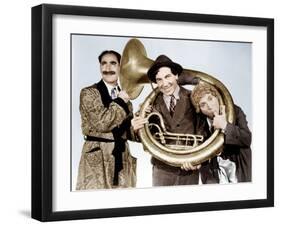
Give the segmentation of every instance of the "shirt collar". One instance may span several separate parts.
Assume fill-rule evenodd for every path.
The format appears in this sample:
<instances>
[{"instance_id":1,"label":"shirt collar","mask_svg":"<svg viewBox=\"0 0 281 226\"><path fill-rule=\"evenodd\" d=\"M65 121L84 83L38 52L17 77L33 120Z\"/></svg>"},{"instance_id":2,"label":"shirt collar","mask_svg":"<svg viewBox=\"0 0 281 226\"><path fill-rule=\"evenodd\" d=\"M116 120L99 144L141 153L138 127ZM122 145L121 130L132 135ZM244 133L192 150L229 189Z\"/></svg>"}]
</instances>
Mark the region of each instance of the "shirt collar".
<instances>
[{"instance_id":1,"label":"shirt collar","mask_svg":"<svg viewBox=\"0 0 281 226\"><path fill-rule=\"evenodd\" d=\"M103 80L104 83L107 88L109 95L111 95L111 90L114 88L116 88L116 92L119 93L119 91L117 87L118 87L118 83L117 81L117 85L113 86L114 85L109 84Z\"/></svg>"},{"instance_id":2,"label":"shirt collar","mask_svg":"<svg viewBox=\"0 0 281 226\"><path fill-rule=\"evenodd\" d=\"M171 95L167 95L163 94L163 99L168 109L169 109L170 105L171 97ZM173 94L176 100L179 100L179 94L180 88L181 87L177 86Z\"/></svg>"}]
</instances>

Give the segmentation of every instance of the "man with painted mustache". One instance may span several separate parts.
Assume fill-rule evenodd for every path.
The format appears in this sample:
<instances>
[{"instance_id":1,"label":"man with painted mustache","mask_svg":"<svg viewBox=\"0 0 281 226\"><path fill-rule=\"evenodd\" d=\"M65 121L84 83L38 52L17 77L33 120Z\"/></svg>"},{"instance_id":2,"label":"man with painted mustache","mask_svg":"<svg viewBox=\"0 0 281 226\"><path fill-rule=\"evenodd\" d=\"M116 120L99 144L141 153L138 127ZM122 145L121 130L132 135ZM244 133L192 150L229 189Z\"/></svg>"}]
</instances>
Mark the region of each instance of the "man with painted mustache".
<instances>
[{"instance_id":1,"label":"man with painted mustache","mask_svg":"<svg viewBox=\"0 0 281 226\"><path fill-rule=\"evenodd\" d=\"M129 96L125 91L121 90L117 83L120 72L120 54L112 50L107 50L102 52L98 58L100 64L101 80L97 83L82 89L80 95L80 108L82 132L85 140L79 165L79 169L76 190L93 189L120 188L136 187L136 159L130 153L127 139L132 139L133 131L131 134L131 120L133 117L133 111Z\"/></svg>"}]
</instances>

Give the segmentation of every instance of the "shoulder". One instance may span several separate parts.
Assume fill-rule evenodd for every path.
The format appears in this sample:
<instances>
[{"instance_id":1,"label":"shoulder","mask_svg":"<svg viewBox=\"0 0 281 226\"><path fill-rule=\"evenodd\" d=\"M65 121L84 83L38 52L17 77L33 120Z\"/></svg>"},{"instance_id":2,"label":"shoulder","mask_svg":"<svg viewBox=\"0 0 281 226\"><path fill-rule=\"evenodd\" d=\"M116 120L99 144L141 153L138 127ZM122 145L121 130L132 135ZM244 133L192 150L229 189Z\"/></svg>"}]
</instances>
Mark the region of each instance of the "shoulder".
<instances>
[{"instance_id":1,"label":"shoulder","mask_svg":"<svg viewBox=\"0 0 281 226\"><path fill-rule=\"evenodd\" d=\"M246 121L248 120L246 119L247 117L243 110L242 109L242 108L236 105L234 105L234 107L236 119L236 121L235 119L236 123Z\"/></svg>"},{"instance_id":2,"label":"shoulder","mask_svg":"<svg viewBox=\"0 0 281 226\"><path fill-rule=\"evenodd\" d=\"M99 92L97 88L97 84L93 84L93 85L88 86L81 89L80 95L82 96L87 95L99 95Z\"/></svg>"},{"instance_id":3,"label":"shoulder","mask_svg":"<svg viewBox=\"0 0 281 226\"><path fill-rule=\"evenodd\" d=\"M192 91L181 86L180 87L180 95L190 96L191 92Z\"/></svg>"},{"instance_id":4,"label":"shoulder","mask_svg":"<svg viewBox=\"0 0 281 226\"><path fill-rule=\"evenodd\" d=\"M180 87L179 95L180 99L182 99L187 103L191 103L191 91L183 87Z\"/></svg>"},{"instance_id":5,"label":"shoulder","mask_svg":"<svg viewBox=\"0 0 281 226\"><path fill-rule=\"evenodd\" d=\"M82 88L82 90L88 90L93 89L97 89L97 83L96 83L94 84L93 84L89 86Z\"/></svg>"},{"instance_id":6,"label":"shoulder","mask_svg":"<svg viewBox=\"0 0 281 226\"><path fill-rule=\"evenodd\" d=\"M234 110L236 114L236 115L240 115L241 114L245 115L245 114L240 106L236 105L234 105Z\"/></svg>"}]
</instances>

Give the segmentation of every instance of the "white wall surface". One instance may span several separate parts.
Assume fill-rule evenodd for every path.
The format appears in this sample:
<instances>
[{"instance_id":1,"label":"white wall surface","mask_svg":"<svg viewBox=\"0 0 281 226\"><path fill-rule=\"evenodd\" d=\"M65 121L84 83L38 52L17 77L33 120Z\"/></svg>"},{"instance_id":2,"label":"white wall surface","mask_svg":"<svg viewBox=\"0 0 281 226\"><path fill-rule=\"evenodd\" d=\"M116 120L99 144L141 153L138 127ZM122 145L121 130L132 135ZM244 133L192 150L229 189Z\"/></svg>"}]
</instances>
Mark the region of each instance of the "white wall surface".
<instances>
[{"instance_id":1,"label":"white wall surface","mask_svg":"<svg viewBox=\"0 0 281 226\"><path fill-rule=\"evenodd\" d=\"M0 92L1 108L0 112L1 138L0 148L2 153L0 163L1 180L0 193L0 225L38 225L38 222L30 218L31 191L31 7L44 2L32 0L24 1L14 0L16 1L6 1L1 4L1 20L0 51L1 61ZM149 10L155 10L212 14L275 18L275 84L280 84L280 58L281 20L280 11L276 1L271 0L258 2L238 0L232 1L222 1L218 0L208 1L199 0L195 1L183 1L177 0L164 2L144 0L140 1L116 1L112 0L102 1L92 1L80 0L64 1L48 1L44 3L126 8L131 8ZM216 225L220 222L227 221L227 225L268 224L269 220L278 222L281 202L280 193L280 165L277 161L280 157L280 132L275 129L275 208L267 208L190 213L132 217L62 222L53 224L58 225L130 225L153 225L157 224L166 225L177 224ZM280 115L280 100L281 90L275 85L275 115ZM275 128L281 127L280 118L275 118Z\"/></svg>"}]
</instances>

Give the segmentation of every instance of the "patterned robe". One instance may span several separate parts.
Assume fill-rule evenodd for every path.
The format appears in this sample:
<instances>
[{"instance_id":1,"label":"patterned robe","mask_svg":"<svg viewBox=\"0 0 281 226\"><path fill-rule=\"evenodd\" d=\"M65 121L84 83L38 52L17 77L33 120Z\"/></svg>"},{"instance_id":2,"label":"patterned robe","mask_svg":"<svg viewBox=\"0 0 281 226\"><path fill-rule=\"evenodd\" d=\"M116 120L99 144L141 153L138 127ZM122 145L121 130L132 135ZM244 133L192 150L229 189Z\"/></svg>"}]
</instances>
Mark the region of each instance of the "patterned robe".
<instances>
[{"instance_id":1,"label":"patterned robe","mask_svg":"<svg viewBox=\"0 0 281 226\"><path fill-rule=\"evenodd\" d=\"M136 160L130 153L128 143L125 143L125 149L122 153L122 158L123 168L118 175L118 185L113 185L113 180L115 164L115 158L112 154L115 144L114 142L86 141L84 143L81 155L76 190L87 189L96 189L115 188L136 187ZM80 95L80 111L82 124L81 125L83 135L113 140L116 138L113 133L124 121L132 116L132 105L129 101L127 104L120 98L116 98L113 102L109 95L106 87L102 79L100 82L89 87L82 89ZM122 132L121 137L125 140L130 137L130 125L127 125L124 133Z\"/></svg>"}]
</instances>

